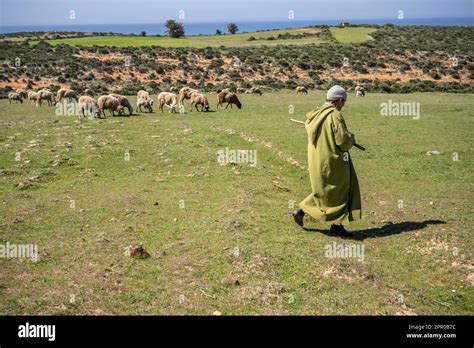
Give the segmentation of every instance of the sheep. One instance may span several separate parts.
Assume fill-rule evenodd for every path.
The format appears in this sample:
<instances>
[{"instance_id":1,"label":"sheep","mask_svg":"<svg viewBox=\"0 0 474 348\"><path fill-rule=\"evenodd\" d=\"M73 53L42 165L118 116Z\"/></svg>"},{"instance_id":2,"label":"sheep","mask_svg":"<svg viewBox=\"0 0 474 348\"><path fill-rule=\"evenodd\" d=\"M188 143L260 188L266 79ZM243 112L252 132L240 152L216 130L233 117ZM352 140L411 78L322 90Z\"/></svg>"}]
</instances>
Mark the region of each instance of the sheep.
<instances>
[{"instance_id":1,"label":"sheep","mask_svg":"<svg viewBox=\"0 0 474 348\"><path fill-rule=\"evenodd\" d=\"M246 89L245 94L251 94L252 93L251 90L247 90Z\"/></svg>"},{"instance_id":2,"label":"sheep","mask_svg":"<svg viewBox=\"0 0 474 348\"><path fill-rule=\"evenodd\" d=\"M149 99L150 97L148 92L144 90L139 90L137 94L137 99L141 99L139 98L145 99Z\"/></svg>"},{"instance_id":3,"label":"sheep","mask_svg":"<svg viewBox=\"0 0 474 348\"><path fill-rule=\"evenodd\" d=\"M22 99L27 99L28 95L27 97L27 91L25 89L19 88L14 91L20 95Z\"/></svg>"},{"instance_id":4,"label":"sheep","mask_svg":"<svg viewBox=\"0 0 474 348\"><path fill-rule=\"evenodd\" d=\"M44 89L38 92L40 95L40 101L42 100L46 100L48 104L48 106L53 106L56 102L54 95L51 91L47 89Z\"/></svg>"},{"instance_id":5,"label":"sheep","mask_svg":"<svg viewBox=\"0 0 474 348\"><path fill-rule=\"evenodd\" d=\"M99 109L102 113L104 117L106 117L105 110L109 110L112 116L115 116L114 113L116 110L119 114L123 114L124 107L121 105L119 99L116 98L110 95L103 95L98 98L97 104Z\"/></svg>"},{"instance_id":6,"label":"sheep","mask_svg":"<svg viewBox=\"0 0 474 348\"><path fill-rule=\"evenodd\" d=\"M58 90L57 94L57 98L59 102L63 102L61 101L66 98L70 101L73 99L77 102L79 98L77 93L74 90L70 89L64 89L62 88Z\"/></svg>"},{"instance_id":7,"label":"sheep","mask_svg":"<svg viewBox=\"0 0 474 348\"><path fill-rule=\"evenodd\" d=\"M94 96L94 94L92 90L88 88L83 91L85 92L83 92L85 96L95 97Z\"/></svg>"},{"instance_id":8,"label":"sheep","mask_svg":"<svg viewBox=\"0 0 474 348\"><path fill-rule=\"evenodd\" d=\"M302 86L298 86L297 88L296 86L296 90L295 88L297 94L301 93L304 94L308 94L308 91L306 87Z\"/></svg>"},{"instance_id":9,"label":"sheep","mask_svg":"<svg viewBox=\"0 0 474 348\"><path fill-rule=\"evenodd\" d=\"M146 111L151 112L149 113L153 112L152 105L153 107L153 100L149 97L147 98L138 98L137 101L137 108L141 113L142 111L142 107L144 107Z\"/></svg>"},{"instance_id":10,"label":"sheep","mask_svg":"<svg viewBox=\"0 0 474 348\"><path fill-rule=\"evenodd\" d=\"M129 100L125 97L121 95L117 94L109 94L109 95L118 99L122 107L127 109L129 113L129 116L133 114L133 108Z\"/></svg>"},{"instance_id":11,"label":"sheep","mask_svg":"<svg viewBox=\"0 0 474 348\"><path fill-rule=\"evenodd\" d=\"M199 111L198 106L199 105L201 105L201 111L205 111L203 110L205 109L207 113L209 110L209 105L208 100L203 94L198 92L193 92L190 98L191 102L190 110L192 113L193 105L195 106L197 111Z\"/></svg>"},{"instance_id":12,"label":"sheep","mask_svg":"<svg viewBox=\"0 0 474 348\"><path fill-rule=\"evenodd\" d=\"M236 93L245 93L246 91L244 88L238 87L236 91L238 92Z\"/></svg>"},{"instance_id":13,"label":"sheep","mask_svg":"<svg viewBox=\"0 0 474 348\"><path fill-rule=\"evenodd\" d=\"M252 87L250 90L251 93L254 94L259 94L261 96L262 94L262 90L261 92L260 88L256 87Z\"/></svg>"},{"instance_id":14,"label":"sheep","mask_svg":"<svg viewBox=\"0 0 474 348\"><path fill-rule=\"evenodd\" d=\"M362 86L358 85L357 85L354 90L356 94L357 97L364 97L365 95L365 90Z\"/></svg>"},{"instance_id":15,"label":"sheep","mask_svg":"<svg viewBox=\"0 0 474 348\"><path fill-rule=\"evenodd\" d=\"M8 98L10 105L12 100L14 100L17 104L19 100L20 103L23 103L23 99L21 94L16 92L11 92L8 94Z\"/></svg>"},{"instance_id":16,"label":"sheep","mask_svg":"<svg viewBox=\"0 0 474 348\"><path fill-rule=\"evenodd\" d=\"M80 115L84 117L100 117L100 109L98 104L95 100L95 99L87 95L84 95L79 98L79 107Z\"/></svg>"},{"instance_id":17,"label":"sheep","mask_svg":"<svg viewBox=\"0 0 474 348\"><path fill-rule=\"evenodd\" d=\"M169 107L169 112L172 113L176 113L175 107L176 107L177 102L177 98L176 94L168 92L163 92L158 95L158 101L160 110L163 112L163 106L165 105Z\"/></svg>"},{"instance_id":18,"label":"sheep","mask_svg":"<svg viewBox=\"0 0 474 348\"><path fill-rule=\"evenodd\" d=\"M192 93L196 92L200 92L198 90L190 88L191 87L183 87L179 92L179 105L180 109L182 106L184 107L183 101L186 99L190 99Z\"/></svg>"},{"instance_id":19,"label":"sheep","mask_svg":"<svg viewBox=\"0 0 474 348\"><path fill-rule=\"evenodd\" d=\"M174 93L179 93L179 91L178 87L173 86L173 88L172 86L169 90L169 92Z\"/></svg>"},{"instance_id":20,"label":"sheep","mask_svg":"<svg viewBox=\"0 0 474 348\"><path fill-rule=\"evenodd\" d=\"M30 91L29 93L28 91L28 99L32 105L34 102L37 106L41 105L41 93L39 92Z\"/></svg>"},{"instance_id":21,"label":"sheep","mask_svg":"<svg viewBox=\"0 0 474 348\"><path fill-rule=\"evenodd\" d=\"M218 93L218 98L217 109L218 107L218 106L222 104L223 101L225 96L230 93L232 92L228 89L224 89Z\"/></svg>"},{"instance_id":22,"label":"sheep","mask_svg":"<svg viewBox=\"0 0 474 348\"><path fill-rule=\"evenodd\" d=\"M220 104L221 107L223 103L227 103L226 107L225 108L226 110L230 103L232 109L232 104L233 104L237 105L238 109L241 109L242 105L238 98L237 97L234 93L228 93L220 97L218 101L217 108L218 108Z\"/></svg>"}]
</instances>

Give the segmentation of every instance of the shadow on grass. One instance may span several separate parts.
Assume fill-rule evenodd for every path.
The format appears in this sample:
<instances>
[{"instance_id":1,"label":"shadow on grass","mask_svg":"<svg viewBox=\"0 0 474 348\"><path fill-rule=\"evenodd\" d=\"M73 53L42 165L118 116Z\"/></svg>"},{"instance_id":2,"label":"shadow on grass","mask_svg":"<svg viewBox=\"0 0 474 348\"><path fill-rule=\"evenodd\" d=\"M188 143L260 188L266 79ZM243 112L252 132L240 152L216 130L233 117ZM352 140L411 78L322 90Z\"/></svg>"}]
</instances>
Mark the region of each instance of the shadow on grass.
<instances>
[{"instance_id":1,"label":"shadow on grass","mask_svg":"<svg viewBox=\"0 0 474 348\"><path fill-rule=\"evenodd\" d=\"M405 232L409 232L419 230L425 228L429 225L445 224L447 222L440 220L427 220L422 222L407 221L393 224L389 223L381 227L371 228L363 230L358 231L354 231L354 236L342 237L334 233L329 232L329 230L324 230L312 228L308 228L304 227L303 230L310 232L319 232L328 236L334 237L338 237L346 239L359 240L364 240L368 238L373 238L384 237L399 234Z\"/></svg>"}]
</instances>

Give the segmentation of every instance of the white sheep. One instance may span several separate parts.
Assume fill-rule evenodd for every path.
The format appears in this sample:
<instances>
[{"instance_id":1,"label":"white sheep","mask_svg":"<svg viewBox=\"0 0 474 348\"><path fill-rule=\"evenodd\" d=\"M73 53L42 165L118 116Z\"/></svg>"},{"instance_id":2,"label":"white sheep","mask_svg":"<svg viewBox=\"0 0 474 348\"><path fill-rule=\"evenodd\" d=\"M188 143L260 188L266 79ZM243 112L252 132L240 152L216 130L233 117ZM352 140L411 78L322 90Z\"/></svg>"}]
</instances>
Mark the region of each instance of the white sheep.
<instances>
[{"instance_id":1,"label":"white sheep","mask_svg":"<svg viewBox=\"0 0 474 348\"><path fill-rule=\"evenodd\" d=\"M142 111L142 107L144 107L146 111L151 112L149 113L153 112L152 105L153 107L153 100L148 95L148 98L143 98L141 97L137 99L137 111L138 109L141 113Z\"/></svg>"},{"instance_id":2,"label":"white sheep","mask_svg":"<svg viewBox=\"0 0 474 348\"><path fill-rule=\"evenodd\" d=\"M95 99L87 95L84 95L79 98L79 107L80 115L84 117L100 117L100 109L98 104L95 100Z\"/></svg>"},{"instance_id":3,"label":"white sheep","mask_svg":"<svg viewBox=\"0 0 474 348\"><path fill-rule=\"evenodd\" d=\"M23 103L23 99L21 94L16 92L11 92L8 94L8 98L10 105L12 100L14 100L17 104L18 102Z\"/></svg>"},{"instance_id":4,"label":"white sheep","mask_svg":"<svg viewBox=\"0 0 474 348\"><path fill-rule=\"evenodd\" d=\"M163 112L163 107L164 105L168 106L170 114L171 113L176 113L177 98L176 94L169 92L161 92L158 96L158 101L160 110Z\"/></svg>"}]
</instances>

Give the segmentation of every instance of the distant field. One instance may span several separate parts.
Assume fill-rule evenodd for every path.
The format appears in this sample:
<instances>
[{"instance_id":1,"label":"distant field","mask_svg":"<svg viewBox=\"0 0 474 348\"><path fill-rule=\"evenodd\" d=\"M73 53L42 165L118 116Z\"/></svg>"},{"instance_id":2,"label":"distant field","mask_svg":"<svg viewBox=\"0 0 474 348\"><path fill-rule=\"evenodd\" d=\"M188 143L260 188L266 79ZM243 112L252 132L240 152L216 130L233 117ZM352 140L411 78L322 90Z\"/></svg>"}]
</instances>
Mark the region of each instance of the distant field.
<instances>
[{"instance_id":1,"label":"distant field","mask_svg":"<svg viewBox=\"0 0 474 348\"><path fill-rule=\"evenodd\" d=\"M370 33L374 32L377 28L363 27L352 27L344 28L332 27L330 29L333 36L338 42L343 43L361 43L372 39Z\"/></svg>"},{"instance_id":2,"label":"distant field","mask_svg":"<svg viewBox=\"0 0 474 348\"><path fill-rule=\"evenodd\" d=\"M326 41L316 37L309 37L298 39L276 39L277 35L288 33L292 34L307 33L312 33L319 30L316 28L300 28L296 29L276 30L227 35L192 36L176 39L166 37L148 36L144 37L136 36L115 36L109 37L105 36L52 40L48 41L54 45L61 44L91 46L95 45L102 46L115 46L119 47L132 46L143 46L156 45L166 47L191 47L200 48L209 46L213 47L222 46L251 46L266 45L270 46L279 45L291 45L318 44ZM362 27L349 27L347 28L330 28L332 35L339 41L345 43L358 43L366 41L371 37L367 35L377 29ZM258 39L254 41L247 41L252 36ZM268 40L266 39L273 36L276 40ZM265 40L257 40L263 37Z\"/></svg>"},{"instance_id":3,"label":"distant field","mask_svg":"<svg viewBox=\"0 0 474 348\"><path fill-rule=\"evenodd\" d=\"M474 95L468 94L423 93L407 94L369 94L364 98L350 98L343 112L350 130L368 151L350 150L361 185L364 219L350 226L357 236L345 240L327 233L328 225L307 220L308 232L298 228L289 215L292 202L300 202L310 191L306 162L306 135L303 126L289 123L289 118L304 119L304 115L325 99L322 91L301 95L286 91L259 95L240 95L244 108L178 115L155 113L95 120L55 115L53 107L12 104L0 99L0 243L38 244L39 262L0 258L0 313L8 315L41 314L73 315L86 314L211 314L218 310L224 315L249 314L459 314L474 315L473 278L473 248L474 154L472 146ZM422 112L418 120L405 116L380 116L380 105L389 101L420 102ZM257 165L238 164L218 165L216 152L225 148L257 151ZM333 243L365 245L365 258L327 258L324 250ZM130 244L141 244L152 256L147 259L133 259L123 253ZM216 95L209 95L211 105L214 110ZM435 149L439 155L425 154Z\"/></svg>"}]
</instances>

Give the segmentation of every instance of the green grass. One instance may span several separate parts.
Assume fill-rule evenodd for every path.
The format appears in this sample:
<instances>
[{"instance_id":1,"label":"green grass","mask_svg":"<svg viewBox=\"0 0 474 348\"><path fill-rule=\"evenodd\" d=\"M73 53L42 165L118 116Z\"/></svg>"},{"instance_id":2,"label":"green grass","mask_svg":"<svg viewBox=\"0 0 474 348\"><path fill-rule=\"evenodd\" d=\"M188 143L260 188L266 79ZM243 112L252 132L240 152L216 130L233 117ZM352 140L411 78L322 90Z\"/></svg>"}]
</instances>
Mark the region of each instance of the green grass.
<instances>
[{"instance_id":1,"label":"green grass","mask_svg":"<svg viewBox=\"0 0 474 348\"><path fill-rule=\"evenodd\" d=\"M369 94L364 98L350 98L343 112L349 128L368 151L351 151L360 182L365 219L351 226L357 236L356 240L342 239L319 232L307 232L297 227L289 215L289 201L301 201L310 191L306 166L306 135L303 127L288 122L289 118L304 119L304 115L324 99L322 91L299 97L293 91L240 96L244 109L177 115L156 113L94 120L54 115L54 107L12 104L0 99L0 159L3 169L0 178L0 243L38 243L40 260L36 263L20 259L0 259L0 314L211 314L217 310L224 314L473 314L472 253L473 151L471 147L474 95L427 93L401 95ZM421 102L421 118L380 116L380 104L389 100ZM257 150L258 166L217 164L217 151L224 148ZM364 243L365 260L325 258L325 246L331 243ZM124 255L125 246L142 244L153 256L141 261ZM14 185L38 174L40 178L23 190ZM231 275L239 280L240 285L224 285L221 280ZM307 227L323 229L329 226L308 220ZM441 151L441 155L425 155L429 150ZM459 161L452 161L452 152L458 152ZM16 151L22 153L19 161L14 160ZM397 208L400 198L405 203L402 209ZM214 107L216 95L208 95ZM179 304L180 295L185 295L185 303ZM432 225L430 219L446 222ZM130 153L130 161L125 161L125 152ZM241 255L232 255L237 246ZM295 114L287 113L291 104Z\"/></svg>"},{"instance_id":2,"label":"green grass","mask_svg":"<svg viewBox=\"0 0 474 348\"><path fill-rule=\"evenodd\" d=\"M294 45L317 44L325 42L317 37L309 37L298 39L284 39L267 40L265 39L272 36L276 38L280 34L286 34L284 33L297 34L307 32L314 32L318 30L314 28L300 28L296 29L276 30L257 32L243 33L231 35L214 35L192 36L175 39L167 37L148 36L146 37L121 35L108 37L109 36L48 40L53 45L62 44L88 46L98 45L99 46L115 46L119 47L134 46L145 46L156 45L166 47L189 47L200 48L209 46L213 47L224 46L253 46L266 45L270 46L279 45ZM344 43L358 43L366 41L371 38L367 35L376 28L363 28L355 27L342 29L336 28L331 28L331 32L336 36L336 39ZM257 39L264 38L264 40L247 41L252 35Z\"/></svg>"},{"instance_id":3,"label":"green grass","mask_svg":"<svg viewBox=\"0 0 474 348\"><path fill-rule=\"evenodd\" d=\"M377 30L376 28L364 27L349 27L345 28L331 27L330 30L333 36L338 42L343 43L361 43L372 39L373 38L369 35L373 32Z\"/></svg>"}]
</instances>

